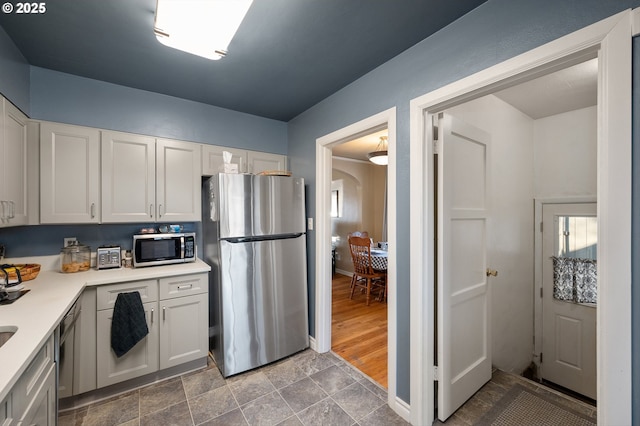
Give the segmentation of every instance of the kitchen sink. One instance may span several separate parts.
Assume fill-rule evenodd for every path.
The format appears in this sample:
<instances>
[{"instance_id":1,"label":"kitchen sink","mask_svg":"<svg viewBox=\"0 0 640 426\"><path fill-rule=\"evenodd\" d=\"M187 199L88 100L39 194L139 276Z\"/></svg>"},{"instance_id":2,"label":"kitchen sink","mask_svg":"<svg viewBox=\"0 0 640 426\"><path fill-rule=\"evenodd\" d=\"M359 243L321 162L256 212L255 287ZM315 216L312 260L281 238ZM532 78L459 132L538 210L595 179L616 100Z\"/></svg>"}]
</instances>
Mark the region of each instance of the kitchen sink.
<instances>
[{"instance_id":1,"label":"kitchen sink","mask_svg":"<svg viewBox=\"0 0 640 426\"><path fill-rule=\"evenodd\" d=\"M1 347L16 333L18 328L14 326L0 326L0 347Z\"/></svg>"}]
</instances>

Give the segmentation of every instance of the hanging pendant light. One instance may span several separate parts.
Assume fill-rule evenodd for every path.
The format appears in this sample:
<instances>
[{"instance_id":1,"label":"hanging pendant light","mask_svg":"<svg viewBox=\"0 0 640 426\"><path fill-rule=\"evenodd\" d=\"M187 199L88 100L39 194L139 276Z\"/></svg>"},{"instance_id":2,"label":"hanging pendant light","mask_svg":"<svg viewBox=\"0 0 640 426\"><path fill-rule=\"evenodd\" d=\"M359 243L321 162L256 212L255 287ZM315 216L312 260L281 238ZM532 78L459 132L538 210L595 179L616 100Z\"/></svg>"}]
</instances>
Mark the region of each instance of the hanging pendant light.
<instances>
[{"instance_id":1,"label":"hanging pendant light","mask_svg":"<svg viewBox=\"0 0 640 426\"><path fill-rule=\"evenodd\" d=\"M381 136L378 144L375 151L371 152L367 155L369 160L375 164L380 165L387 165L388 163L387 138L387 136Z\"/></svg>"}]
</instances>

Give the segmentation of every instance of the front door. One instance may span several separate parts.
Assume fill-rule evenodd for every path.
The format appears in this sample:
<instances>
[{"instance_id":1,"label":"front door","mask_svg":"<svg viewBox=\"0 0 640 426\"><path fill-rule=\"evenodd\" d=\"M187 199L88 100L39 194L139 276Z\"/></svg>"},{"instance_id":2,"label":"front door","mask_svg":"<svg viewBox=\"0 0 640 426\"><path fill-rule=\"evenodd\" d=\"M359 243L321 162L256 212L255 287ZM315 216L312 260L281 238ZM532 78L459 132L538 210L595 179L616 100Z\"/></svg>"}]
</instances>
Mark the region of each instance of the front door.
<instances>
[{"instance_id":1,"label":"front door","mask_svg":"<svg viewBox=\"0 0 640 426\"><path fill-rule=\"evenodd\" d=\"M487 223L489 180L489 134L448 115L443 115L439 121L438 141L437 230L437 290L438 418L444 421L491 378L491 357L489 289L487 285L486 262Z\"/></svg>"},{"instance_id":2,"label":"front door","mask_svg":"<svg viewBox=\"0 0 640 426\"><path fill-rule=\"evenodd\" d=\"M596 308L597 289L595 280L596 272L597 230L596 203L577 203L575 204L544 204L542 211L543 218L542 255L543 268L542 319L543 323L541 377L546 380L596 400L597 386L596 371Z\"/></svg>"}]
</instances>

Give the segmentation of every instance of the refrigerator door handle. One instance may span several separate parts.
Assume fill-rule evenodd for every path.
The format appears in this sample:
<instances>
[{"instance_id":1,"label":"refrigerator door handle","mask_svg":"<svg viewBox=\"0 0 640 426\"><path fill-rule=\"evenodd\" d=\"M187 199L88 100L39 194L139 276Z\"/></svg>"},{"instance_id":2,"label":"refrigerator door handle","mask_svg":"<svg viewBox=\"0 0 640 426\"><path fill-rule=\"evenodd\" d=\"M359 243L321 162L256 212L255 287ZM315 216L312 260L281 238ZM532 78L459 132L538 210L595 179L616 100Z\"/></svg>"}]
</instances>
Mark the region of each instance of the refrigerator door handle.
<instances>
[{"instance_id":1,"label":"refrigerator door handle","mask_svg":"<svg viewBox=\"0 0 640 426\"><path fill-rule=\"evenodd\" d=\"M291 234L272 235L266 236L262 236L240 237L228 238L220 239L231 243L245 243L252 242L267 241L287 239L297 238L305 234L303 233L293 233Z\"/></svg>"}]
</instances>

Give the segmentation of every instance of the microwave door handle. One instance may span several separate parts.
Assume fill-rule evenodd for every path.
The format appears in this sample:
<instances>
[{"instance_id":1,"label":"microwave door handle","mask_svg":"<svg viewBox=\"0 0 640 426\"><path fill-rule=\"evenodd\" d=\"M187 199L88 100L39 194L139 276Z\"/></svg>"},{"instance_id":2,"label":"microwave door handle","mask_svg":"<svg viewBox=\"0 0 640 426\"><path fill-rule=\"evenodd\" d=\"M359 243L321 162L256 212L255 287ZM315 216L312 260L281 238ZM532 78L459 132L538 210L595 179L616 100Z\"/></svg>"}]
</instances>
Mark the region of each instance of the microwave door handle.
<instances>
[{"instance_id":1,"label":"microwave door handle","mask_svg":"<svg viewBox=\"0 0 640 426\"><path fill-rule=\"evenodd\" d=\"M181 238L180 236L181 248L180 258L183 259L185 258L185 238L183 235Z\"/></svg>"}]
</instances>

